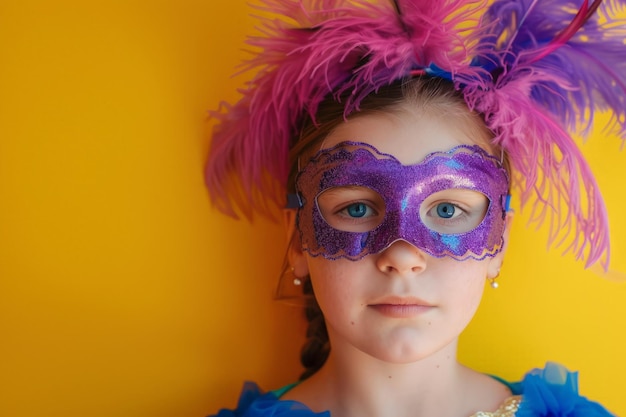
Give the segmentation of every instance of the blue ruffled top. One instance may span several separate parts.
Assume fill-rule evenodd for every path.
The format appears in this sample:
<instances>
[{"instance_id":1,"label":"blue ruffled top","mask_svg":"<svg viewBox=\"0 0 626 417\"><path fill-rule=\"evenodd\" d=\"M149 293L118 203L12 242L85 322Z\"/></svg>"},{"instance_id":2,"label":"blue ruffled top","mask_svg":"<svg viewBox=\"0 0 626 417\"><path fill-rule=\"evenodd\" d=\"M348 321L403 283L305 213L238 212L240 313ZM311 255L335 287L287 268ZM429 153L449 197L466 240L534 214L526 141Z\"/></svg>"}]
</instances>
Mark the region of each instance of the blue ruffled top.
<instances>
[{"instance_id":1,"label":"blue ruffled top","mask_svg":"<svg viewBox=\"0 0 626 417\"><path fill-rule=\"evenodd\" d=\"M548 363L544 369L535 369L527 373L521 382L510 383L497 378L511 389L513 395L522 395L522 400L515 417L616 417L599 404L579 395L578 390L578 372L570 372L560 364ZM263 393L256 384L247 381L244 385L236 410L222 409L217 414L209 417L330 417L330 412L315 413L303 404L296 401L284 400L279 398L295 384L290 385L279 390Z\"/></svg>"}]
</instances>

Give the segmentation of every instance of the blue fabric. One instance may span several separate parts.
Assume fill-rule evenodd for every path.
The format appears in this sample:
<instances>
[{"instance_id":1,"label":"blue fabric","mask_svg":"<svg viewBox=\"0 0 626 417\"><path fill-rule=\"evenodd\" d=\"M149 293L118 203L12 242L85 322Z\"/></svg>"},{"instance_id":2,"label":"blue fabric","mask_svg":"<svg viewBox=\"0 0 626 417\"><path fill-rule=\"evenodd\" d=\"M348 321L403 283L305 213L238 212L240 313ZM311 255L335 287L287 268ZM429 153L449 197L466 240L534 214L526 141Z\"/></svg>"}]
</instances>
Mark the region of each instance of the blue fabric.
<instances>
[{"instance_id":1,"label":"blue fabric","mask_svg":"<svg viewBox=\"0 0 626 417\"><path fill-rule=\"evenodd\" d=\"M242 390L236 410L221 409L215 416L208 417L330 417L330 412L315 413L303 404L296 401L286 400L280 400L275 392L262 393L258 386L252 382L246 382ZM284 393L285 390L278 390Z\"/></svg>"},{"instance_id":2,"label":"blue fabric","mask_svg":"<svg viewBox=\"0 0 626 417\"><path fill-rule=\"evenodd\" d=\"M544 369L535 369L527 373L521 382L511 383L502 380L496 377L511 389L513 395L523 395L522 403L515 417L615 417L600 405L579 395L578 390L578 372L570 372L562 366L554 363L548 363ZM300 402L288 400L280 400L279 396L289 389L285 389L263 393L256 384L247 381L244 385L236 410L221 409L216 415L208 417L330 417L330 412L315 413Z\"/></svg>"},{"instance_id":3,"label":"blue fabric","mask_svg":"<svg viewBox=\"0 0 626 417\"><path fill-rule=\"evenodd\" d=\"M523 400L515 417L604 417L612 415L599 404L588 400L578 394L578 372L569 372L564 366L549 362L544 369L535 369L526 374L522 382L523 392Z\"/></svg>"}]
</instances>

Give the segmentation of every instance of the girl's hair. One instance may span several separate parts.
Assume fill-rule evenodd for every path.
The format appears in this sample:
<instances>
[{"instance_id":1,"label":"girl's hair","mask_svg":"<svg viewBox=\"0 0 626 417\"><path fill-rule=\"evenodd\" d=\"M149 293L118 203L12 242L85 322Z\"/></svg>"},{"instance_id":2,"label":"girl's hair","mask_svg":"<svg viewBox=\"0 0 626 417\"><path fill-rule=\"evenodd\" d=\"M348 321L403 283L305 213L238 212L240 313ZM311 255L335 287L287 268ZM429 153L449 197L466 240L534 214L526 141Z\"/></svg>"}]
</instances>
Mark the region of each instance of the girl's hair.
<instances>
[{"instance_id":1,"label":"girl's hair","mask_svg":"<svg viewBox=\"0 0 626 417\"><path fill-rule=\"evenodd\" d=\"M382 88L365 98L359 106L359 111L351 115L350 119L378 112L399 112L406 111L407 106L429 116L445 117L460 123L469 137L474 138L477 144L496 156L502 155L505 168L510 173L508 161L502 150L491 142L493 135L486 126L481 116L469 110L462 95L452 83L440 78L420 77L397 82ZM324 139L338 126L347 119L344 116L344 96L338 100L331 97L322 102L317 113L315 122L309 121L303 128L301 134L292 147L289 154L290 168L287 185L288 193L295 193L295 179L299 170L319 149ZM330 352L330 345L326 326L322 312L315 298L310 278L304 277L303 292L307 301L305 312L308 322L307 339L301 351L301 362L305 369L300 378L306 379L322 367ZM291 244L299 244L300 239L291 239Z\"/></svg>"},{"instance_id":2,"label":"girl's hair","mask_svg":"<svg viewBox=\"0 0 626 417\"><path fill-rule=\"evenodd\" d=\"M315 120L307 119L298 138L292 144L289 154L289 173L287 181L287 193L295 193L295 178L301 166L305 164L319 149L320 143L339 125L346 120L377 112L399 112L404 104L410 106L429 115L451 117L463 122L463 127L470 130L466 133L488 151L497 156L502 155L502 149L491 142L493 134L486 126L482 116L475 112L469 110L461 92L450 81L440 78L422 76L405 80L398 81L381 88L361 101L357 112L345 118L345 102L348 98L346 94L337 99L333 96L329 97L320 104ZM510 172L507 158L502 158L506 169Z\"/></svg>"}]
</instances>

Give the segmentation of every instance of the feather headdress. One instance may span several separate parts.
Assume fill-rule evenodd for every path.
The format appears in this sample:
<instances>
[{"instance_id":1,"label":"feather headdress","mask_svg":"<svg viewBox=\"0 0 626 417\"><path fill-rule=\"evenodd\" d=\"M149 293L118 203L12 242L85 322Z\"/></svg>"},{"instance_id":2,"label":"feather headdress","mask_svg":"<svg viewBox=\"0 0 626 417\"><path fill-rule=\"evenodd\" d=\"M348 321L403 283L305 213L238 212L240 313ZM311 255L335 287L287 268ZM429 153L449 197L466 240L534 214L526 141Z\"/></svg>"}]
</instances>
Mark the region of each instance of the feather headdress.
<instances>
[{"instance_id":1,"label":"feather headdress","mask_svg":"<svg viewBox=\"0 0 626 417\"><path fill-rule=\"evenodd\" d=\"M481 114L498 144L507 152L515 172L513 185L520 190L522 206L532 200L533 221L550 221L550 242L561 244L591 265L602 258L605 267L609 256L608 221L604 204L590 169L568 132L580 129L587 134L596 111L612 111L614 116L608 128L626 140L626 23L612 16L626 7L626 0L611 0L601 5L601 0L498 0L490 4L481 0L262 0L264 10L282 17L261 19L263 36L250 38L249 43L259 49L259 53L244 65L244 70L257 70L256 76L241 92L243 97L233 106L224 103L213 115L218 121L214 131L211 151L206 170L206 181L213 200L220 209L234 216L234 206L244 210L264 210L259 194L276 199L276 184L283 188L288 174L288 152L306 117L314 120L320 103L329 96L344 97L344 116L354 113L364 97L395 81L421 74L449 79L462 92L469 108Z\"/></svg>"}]
</instances>

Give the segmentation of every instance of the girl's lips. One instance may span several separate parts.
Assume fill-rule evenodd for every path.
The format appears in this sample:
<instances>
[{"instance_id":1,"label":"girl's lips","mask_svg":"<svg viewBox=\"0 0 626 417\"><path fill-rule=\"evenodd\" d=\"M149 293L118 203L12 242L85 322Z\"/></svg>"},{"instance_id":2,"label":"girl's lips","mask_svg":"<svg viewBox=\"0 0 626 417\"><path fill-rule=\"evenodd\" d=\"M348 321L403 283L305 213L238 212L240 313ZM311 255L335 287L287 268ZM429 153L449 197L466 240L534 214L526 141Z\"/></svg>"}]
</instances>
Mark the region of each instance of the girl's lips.
<instances>
[{"instance_id":1,"label":"girl's lips","mask_svg":"<svg viewBox=\"0 0 626 417\"><path fill-rule=\"evenodd\" d=\"M369 306L378 312L386 316L396 318L409 318L414 317L427 312L435 307L429 306L410 304L376 304Z\"/></svg>"},{"instance_id":2,"label":"girl's lips","mask_svg":"<svg viewBox=\"0 0 626 417\"><path fill-rule=\"evenodd\" d=\"M386 316L396 318L407 318L414 317L432 310L434 306L427 302L416 298L410 297L406 298L400 297L389 297L368 305L369 307Z\"/></svg>"}]
</instances>

